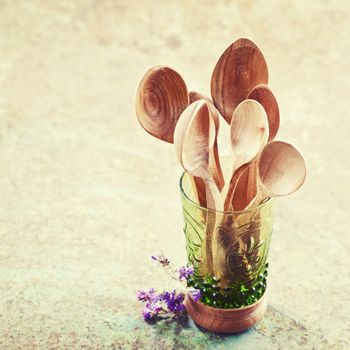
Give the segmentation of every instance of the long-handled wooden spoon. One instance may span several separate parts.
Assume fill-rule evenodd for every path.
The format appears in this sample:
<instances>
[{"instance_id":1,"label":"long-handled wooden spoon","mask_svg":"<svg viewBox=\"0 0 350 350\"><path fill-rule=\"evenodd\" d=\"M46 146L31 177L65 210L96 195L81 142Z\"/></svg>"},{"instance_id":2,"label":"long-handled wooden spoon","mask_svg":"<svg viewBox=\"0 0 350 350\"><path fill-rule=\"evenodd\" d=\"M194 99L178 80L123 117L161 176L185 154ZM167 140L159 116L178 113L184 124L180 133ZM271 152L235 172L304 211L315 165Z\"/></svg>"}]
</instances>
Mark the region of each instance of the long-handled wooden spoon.
<instances>
[{"instance_id":1,"label":"long-handled wooden spoon","mask_svg":"<svg viewBox=\"0 0 350 350\"><path fill-rule=\"evenodd\" d=\"M139 85L136 97L136 111L139 122L146 131L155 137L173 144L173 136L176 124L182 112L189 105L189 97L186 85L180 74L168 67L162 66L156 66L151 68L146 72Z\"/></svg>"},{"instance_id":2,"label":"long-handled wooden spoon","mask_svg":"<svg viewBox=\"0 0 350 350\"><path fill-rule=\"evenodd\" d=\"M261 104L264 108L267 116L269 127L269 133L268 142L274 139L278 131L280 122L280 116L278 104L276 98L270 88L265 84L260 84L252 89L249 93L247 98L255 100ZM239 179L233 196L232 205L235 210L243 210L252 200L256 196L257 190L257 161L254 161L244 172Z\"/></svg>"},{"instance_id":3,"label":"long-handled wooden spoon","mask_svg":"<svg viewBox=\"0 0 350 350\"><path fill-rule=\"evenodd\" d=\"M212 209L222 210L223 206L221 194L213 179L209 169L209 155L214 146L216 135L215 123L207 103L205 100L200 100L193 103L185 110L178 123L175 129L174 138L174 142L178 159L181 164L186 171L193 176L202 178L205 185L207 208Z\"/></svg>"},{"instance_id":4,"label":"long-handled wooden spoon","mask_svg":"<svg viewBox=\"0 0 350 350\"><path fill-rule=\"evenodd\" d=\"M211 93L214 104L229 124L231 122L232 114L240 102L246 99L248 94L256 85L268 83L268 69L267 64L263 55L259 48L249 39L241 38L230 45L224 52L217 63L212 74L211 83Z\"/></svg>"},{"instance_id":5,"label":"long-handled wooden spoon","mask_svg":"<svg viewBox=\"0 0 350 350\"><path fill-rule=\"evenodd\" d=\"M260 155L258 163L258 171L259 175L258 186L258 192L254 200L249 204L249 208L259 204L267 198L272 197L286 196L294 192L300 188L305 181L306 173L306 166L305 161L301 153L292 145L286 142L280 141L271 141L263 149Z\"/></svg>"},{"instance_id":6,"label":"long-handled wooden spoon","mask_svg":"<svg viewBox=\"0 0 350 350\"><path fill-rule=\"evenodd\" d=\"M189 104L189 97L186 85L180 74L168 67L162 66L154 66L149 69L143 77L139 85L136 97L136 112L139 122L146 131L153 136L161 140L168 142L173 143L175 126L181 114ZM205 206L206 204L204 184L201 178L191 178L199 204Z\"/></svg>"},{"instance_id":7,"label":"long-handled wooden spoon","mask_svg":"<svg viewBox=\"0 0 350 350\"><path fill-rule=\"evenodd\" d=\"M209 165L210 171L216 184L220 191L221 191L225 183L221 167L218 149L217 136L215 139L214 145L209 155ZM190 91L189 95L190 103L203 99L207 102L214 121L216 132L216 137L219 133L220 121L220 113L215 107L211 100L206 96L202 94L192 91Z\"/></svg>"},{"instance_id":8,"label":"long-handled wooden spoon","mask_svg":"<svg viewBox=\"0 0 350 350\"><path fill-rule=\"evenodd\" d=\"M206 224L205 241L203 247L203 253L201 267L202 274L213 273L213 263L212 240L213 234L215 230L216 216L216 210L223 210L223 203L221 194L212 178L209 167L209 157L210 151L214 146L216 135L216 130L213 118L207 103L205 100L200 100L191 104L184 112L180 118L175 130L174 140L177 156L184 169L192 175L203 179L205 186L207 208L213 209L206 212L205 219Z\"/></svg>"},{"instance_id":9,"label":"long-handled wooden spoon","mask_svg":"<svg viewBox=\"0 0 350 350\"><path fill-rule=\"evenodd\" d=\"M259 153L267 141L268 135L268 123L266 113L263 107L256 101L248 99L239 104L233 114L230 127L231 133L231 142L234 158L232 168L232 174L229 183L226 183L222 194L225 199L224 204L224 209L229 210L231 206L232 197L238 180L243 171L245 170Z\"/></svg>"}]
</instances>

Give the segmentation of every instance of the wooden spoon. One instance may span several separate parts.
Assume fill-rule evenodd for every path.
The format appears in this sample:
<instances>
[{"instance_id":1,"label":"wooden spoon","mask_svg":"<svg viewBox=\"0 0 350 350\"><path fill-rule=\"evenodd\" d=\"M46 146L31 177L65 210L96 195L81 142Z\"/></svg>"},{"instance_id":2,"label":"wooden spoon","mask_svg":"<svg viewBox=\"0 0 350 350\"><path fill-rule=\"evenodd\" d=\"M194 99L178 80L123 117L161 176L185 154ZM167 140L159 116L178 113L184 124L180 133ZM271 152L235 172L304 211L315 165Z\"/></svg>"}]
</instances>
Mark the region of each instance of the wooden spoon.
<instances>
[{"instance_id":1,"label":"wooden spoon","mask_svg":"<svg viewBox=\"0 0 350 350\"><path fill-rule=\"evenodd\" d=\"M177 156L184 169L193 176L202 178L204 182L207 206L207 208L215 210L223 210L223 203L221 194L212 178L209 167L209 157L210 151L214 146L216 135L216 130L213 118L207 103L205 100L200 100L191 104L182 114L176 127L174 135L174 140ZM200 268L202 275L213 274L213 263L212 238L215 231L216 217L216 211L207 211L204 218L206 225L205 240L202 247L203 251Z\"/></svg>"},{"instance_id":2,"label":"wooden spoon","mask_svg":"<svg viewBox=\"0 0 350 350\"><path fill-rule=\"evenodd\" d=\"M269 133L268 142L275 138L279 128L280 122L280 115L278 103L276 98L270 88L265 84L260 84L253 88L248 94L247 98L255 100L261 104L264 108L266 112L267 117L269 126Z\"/></svg>"},{"instance_id":3,"label":"wooden spoon","mask_svg":"<svg viewBox=\"0 0 350 350\"><path fill-rule=\"evenodd\" d=\"M146 131L155 137L173 144L173 136L176 124L182 112L189 105L189 95L184 81L178 73L169 67L161 66L156 66L151 68L146 72L139 85L136 97L136 112L139 122Z\"/></svg>"},{"instance_id":4,"label":"wooden spoon","mask_svg":"<svg viewBox=\"0 0 350 350\"><path fill-rule=\"evenodd\" d=\"M174 142L178 159L181 164L186 171L193 176L202 178L205 185L207 208L212 209L223 210L223 205L221 195L213 179L209 169L209 155L214 146L216 137L216 130L214 120L208 106L207 102L202 99L191 104L183 113L175 129L174 138Z\"/></svg>"},{"instance_id":5,"label":"wooden spoon","mask_svg":"<svg viewBox=\"0 0 350 350\"><path fill-rule=\"evenodd\" d=\"M267 198L272 197L286 196L298 190L304 182L306 177L306 166L305 161L301 153L292 145L286 142L280 141L271 141L263 149L260 155L258 163L259 183L257 197L248 205L251 207L259 204Z\"/></svg>"},{"instance_id":6,"label":"wooden spoon","mask_svg":"<svg viewBox=\"0 0 350 350\"><path fill-rule=\"evenodd\" d=\"M231 122L232 114L240 102L247 98L248 93L256 86L260 84L268 84L268 69L267 64L263 55L259 48L249 39L241 38L233 43L227 48L218 61L214 69L211 80L211 93L214 104L229 124Z\"/></svg>"},{"instance_id":7,"label":"wooden spoon","mask_svg":"<svg viewBox=\"0 0 350 350\"><path fill-rule=\"evenodd\" d=\"M209 165L210 171L216 184L220 191L221 191L224 186L225 181L223 175L219 157L218 148L217 137L215 138L215 142L213 147L209 155ZM214 121L216 132L216 136L217 136L219 132L220 122L220 114L216 108L211 100L206 96L197 92L191 91L189 94L190 103L203 99L207 102Z\"/></svg>"},{"instance_id":8,"label":"wooden spoon","mask_svg":"<svg viewBox=\"0 0 350 350\"><path fill-rule=\"evenodd\" d=\"M264 108L267 116L269 127L269 133L268 142L274 139L278 131L280 122L280 115L277 101L271 89L266 84L260 84L252 89L249 93L247 98L255 100L261 104ZM244 172L239 179L233 197L232 203L234 210L242 210L255 198L257 191L257 161L254 161Z\"/></svg>"},{"instance_id":9,"label":"wooden spoon","mask_svg":"<svg viewBox=\"0 0 350 350\"><path fill-rule=\"evenodd\" d=\"M140 123L144 128L148 132L155 137L167 142L173 143L175 127L180 116L183 111L189 104L189 97L185 83L180 75L171 68L162 66L156 66L149 69L141 80L136 97L136 112ZM193 180L199 204L206 206L204 186L203 181L199 178L194 178Z\"/></svg>"},{"instance_id":10,"label":"wooden spoon","mask_svg":"<svg viewBox=\"0 0 350 350\"><path fill-rule=\"evenodd\" d=\"M229 210L231 206L232 197L238 180L243 171L249 166L254 159L260 152L263 146L266 144L268 136L268 123L266 113L263 107L256 101L248 99L239 104L233 114L230 127L231 133L231 141L234 157L230 182L226 184L223 192L223 198L225 198L224 206L224 210Z\"/></svg>"}]
</instances>

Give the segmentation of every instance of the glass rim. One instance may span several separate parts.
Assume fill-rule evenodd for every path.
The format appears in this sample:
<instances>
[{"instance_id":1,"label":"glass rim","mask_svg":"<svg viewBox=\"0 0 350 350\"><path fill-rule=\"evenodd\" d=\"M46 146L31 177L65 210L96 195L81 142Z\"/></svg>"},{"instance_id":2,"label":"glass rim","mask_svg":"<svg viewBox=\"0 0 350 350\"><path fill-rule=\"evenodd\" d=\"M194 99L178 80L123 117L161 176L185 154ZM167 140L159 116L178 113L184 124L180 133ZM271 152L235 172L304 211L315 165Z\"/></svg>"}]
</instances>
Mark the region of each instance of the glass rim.
<instances>
[{"instance_id":1,"label":"glass rim","mask_svg":"<svg viewBox=\"0 0 350 350\"><path fill-rule=\"evenodd\" d=\"M180 178L179 182L179 186L181 194L183 195L186 200L196 207L204 211L211 212L220 213L226 215L231 214L235 215L239 214L248 213L255 210L260 209L268 204L272 202L272 197L268 197L265 201L258 205L250 208L236 211L231 211L217 210L204 207L194 201L188 197L188 196L184 190L182 185L183 177L187 174L191 176L191 175L185 172L183 172Z\"/></svg>"}]
</instances>

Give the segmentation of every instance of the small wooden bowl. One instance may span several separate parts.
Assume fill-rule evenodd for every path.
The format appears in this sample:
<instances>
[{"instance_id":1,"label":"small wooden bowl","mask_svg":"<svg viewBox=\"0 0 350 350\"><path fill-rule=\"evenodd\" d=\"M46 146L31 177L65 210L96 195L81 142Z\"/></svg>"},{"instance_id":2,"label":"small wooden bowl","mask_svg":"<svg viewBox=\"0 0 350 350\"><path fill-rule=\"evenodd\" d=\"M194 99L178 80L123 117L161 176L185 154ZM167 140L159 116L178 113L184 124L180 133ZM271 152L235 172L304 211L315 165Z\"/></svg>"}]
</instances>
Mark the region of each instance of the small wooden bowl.
<instances>
[{"instance_id":1,"label":"small wooden bowl","mask_svg":"<svg viewBox=\"0 0 350 350\"><path fill-rule=\"evenodd\" d=\"M243 331L251 327L263 318L266 311L267 305L266 290L261 298L253 304L243 308L227 309L216 308L208 306L200 302L194 302L192 298L187 295L184 302L188 313L196 324L208 330L221 333L234 333Z\"/></svg>"}]
</instances>

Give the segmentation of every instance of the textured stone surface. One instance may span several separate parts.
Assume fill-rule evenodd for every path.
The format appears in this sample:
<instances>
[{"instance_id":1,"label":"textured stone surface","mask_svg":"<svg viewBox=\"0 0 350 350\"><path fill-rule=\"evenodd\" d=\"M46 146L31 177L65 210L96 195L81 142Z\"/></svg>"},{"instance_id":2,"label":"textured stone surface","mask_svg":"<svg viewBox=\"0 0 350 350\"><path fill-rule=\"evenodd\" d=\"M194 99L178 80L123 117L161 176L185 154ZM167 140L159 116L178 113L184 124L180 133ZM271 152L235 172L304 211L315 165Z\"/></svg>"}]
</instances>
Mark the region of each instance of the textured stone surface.
<instances>
[{"instance_id":1,"label":"textured stone surface","mask_svg":"<svg viewBox=\"0 0 350 350\"><path fill-rule=\"evenodd\" d=\"M350 349L350 272L349 199L350 143L349 101L350 5L349 1L219 1L63 1L20 1L2 0L0 6L0 336L0 349L310 349ZM134 113L134 96L139 79L148 67L155 64L166 64L178 70L191 88L208 94L211 71L220 54L232 41L241 36L249 37L261 47L269 64L271 86L279 99L282 121L279 137L294 143L304 152L309 168L306 184L298 194L277 201L276 223L270 253L269 306L266 318L250 331L234 336L219 336L199 329L191 322L183 325L167 321L150 327L142 321L135 293L138 288L154 286L160 288L167 286L167 277L154 267L148 256L163 250L177 265L185 262L184 238L177 182L181 171L176 161L172 146L151 138L139 126Z\"/></svg>"}]
</instances>

